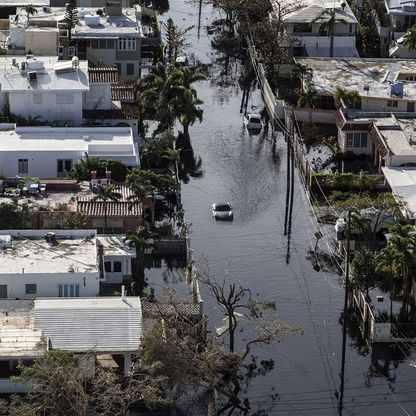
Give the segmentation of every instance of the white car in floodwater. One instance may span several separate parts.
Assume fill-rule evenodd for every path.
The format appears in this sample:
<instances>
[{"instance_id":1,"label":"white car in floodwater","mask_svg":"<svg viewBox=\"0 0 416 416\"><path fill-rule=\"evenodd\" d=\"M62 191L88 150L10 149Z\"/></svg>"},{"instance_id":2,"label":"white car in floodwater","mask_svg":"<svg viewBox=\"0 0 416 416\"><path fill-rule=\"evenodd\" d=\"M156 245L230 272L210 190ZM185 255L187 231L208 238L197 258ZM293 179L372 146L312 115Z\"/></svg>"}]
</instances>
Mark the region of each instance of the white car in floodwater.
<instances>
[{"instance_id":1,"label":"white car in floodwater","mask_svg":"<svg viewBox=\"0 0 416 416\"><path fill-rule=\"evenodd\" d=\"M215 220L220 220L229 221L233 220L233 214L232 207L230 203L226 202L227 203L214 203L212 206L212 213Z\"/></svg>"},{"instance_id":2,"label":"white car in floodwater","mask_svg":"<svg viewBox=\"0 0 416 416\"><path fill-rule=\"evenodd\" d=\"M259 131L262 129L263 125L260 114L254 113L246 113L243 118L243 122L246 127L248 131Z\"/></svg>"}]
</instances>

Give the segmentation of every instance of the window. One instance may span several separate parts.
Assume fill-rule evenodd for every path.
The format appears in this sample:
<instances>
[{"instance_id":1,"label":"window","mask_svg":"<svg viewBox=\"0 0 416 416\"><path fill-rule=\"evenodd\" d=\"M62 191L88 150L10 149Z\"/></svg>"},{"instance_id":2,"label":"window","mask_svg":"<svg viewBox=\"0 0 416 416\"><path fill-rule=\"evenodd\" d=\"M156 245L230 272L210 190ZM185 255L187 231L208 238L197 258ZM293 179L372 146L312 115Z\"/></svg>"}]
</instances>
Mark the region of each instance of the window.
<instances>
[{"instance_id":1,"label":"window","mask_svg":"<svg viewBox=\"0 0 416 416\"><path fill-rule=\"evenodd\" d=\"M56 96L56 104L73 104L73 94L71 93L57 93Z\"/></svg>"},{"instance_id":2,"label":"window","mask_svg":"<svg viewBox=\"0 0 416 416\"><path fill-rule=\"evenodd\" d=\"M360 147L361 143L361 134L359 133L354 133L354 142L353 146L356 147Z\"/></svg>"},{"instance_id":3,"label":"window","mask_svg":"<svg viewBox=\"0 0 416 416\"><path fill-rule=\"evenodd\" d=\"M18 173L21 174L27 174L28 172L28 159L19 159L18 162Z\"/></svg>"},{"instance_id":4,"label":"window","mask_svg":"<svg viewBox=\"0 0 416 416\"><path fill-rule=\"evenodd\" d=\"M91 39L90 46L93 49L98 49L99 47L99 41L94 39L92 41Z\"/></svg>"},{"instance_id":5,"label":"window","mask_svg":"<svg viewBox=\"0 0 416 416\"><path fill-rule=\"evenodd\" d=\"M105 272L112 273L120 273L122 270L122 262L120 261L106 261L105 260L104 265Z\"/></svg>"},{"instance_id":6,"label":"window","mask_svg":"<svg viewBox=\"0 0 416 416\"><path fill-rule=\"evenodd\" d=\"M121 261L114 261L113 264L113 271L116 272L121 272Z\"/></svg>"},{"instance_id":7,"label":"window","mask_svg":"<svg viewBox=\"0 0 416 416\"><path fill-rule=\"evenodd\" d=\"M99 49L107 49L107 43L106 39L100 39L99 42Z\"/></svg>"},{"instance_id":8,"label":"window","mask_svg":"<svg viewBox=\"0 0 416 416\"><path fill-rule=\"evenodd\" d=\"M294 26L294 30L293 28L294 33L305 33L312 32L312 25L308 23L295 23Z\"/></svg>"},{"instance_id":9,"label":"window","mask_svg":"<svg viewBox=\"0 0 416 416\"><path fill-rule=\"evenodd\" d=\"M361 146L362 148L366 148L367 146L367 140L368 134L366 133L361 133Z\"/></svg>"},{"instance_id":10,"label":"window","mask_svg":"<svg viewBox=\"0 0 416 416\"><path fill-rule=\"evenodd\" d=\"M352 133L348 133L346 136L347 136L346 145L346 147L353 147L353 135Z\"/></svg>"},{"instance_id":11,"label":"window","mask_svg":"<svg viewBox=\"0 0 416 416\"><path fill-rule=\"evenodd\" d=\"M78 284L59 284L58 287L58 296L61 297L79 297L79 291L80 285Z\"/></svg>"},{"instance_id":12,"label":"window","mask_svg":"<svg viewBox=\"0 0 416 416\"><path fill-rule=\"evenodd\" d=\"M7 285L0 285L0 298L7 298Z\"/></svg>"},{"instance_id":13,"label":"window","mask_svg":"<svg viewBox=\"0 0 416 416\"><path fill-rule=\"evenodd\" d=\"M71 58L76 55L76 50L75 46L69 46L68 49L68 56Z\"/></svg>"},{"instance_id":14,"label":"window","mask_svg":"<svg viewBox=\"0 0 416 416\"><path fill-rule=\"evenodd\" d=\"M72 159L58 159L57 162L57 176L60 177L64 176L64 175L72 169Z\"/></svg>"},{"instance_id":15,"label":"window","mask_svg":"<svg viewBox=\"0 0 416 416\"><path fill-rule=\"evenodd\" d=\"M43 102L43 95L41 94L33 94L33 104L42 104Z\"/></svg>"},{"instance_id":16,"label":"window","mask_svg":"<svg viewBox=\"0 0 416 416\"><path fill-rule=\"evenodd\" d=\"M355 148L366 148L367 146L368 133L361 133L355 132L357 133L347 133L346 138L346 147L350 148L354 147Z\"/></svg>"},{"instance_id":17,"label":"window","mask_svg":"<svg viewBox=\"0 0 416 416\"><path fill-rule=\"evenodd\" d=\"M127 63L126 66L126 74L129 75L134 75L134 63Z\"/></svg>"},{"instance_id":18,"label":"window","mask_svg":"<svg viewBox=\"0 0 416 416\"><path fill-rule=\"evenodd\" d=\"M115 40L113 39L107 39L107 49L113 49L115 48L114 44Z\"/></svg>"},{"instance_id":19,"label":"window","mask_svg":"<svg viewBox=\"0 0 416 416\"><path fill-rule=\"evenodd\" d=\"M37 291L37 285L35 284L25 284L25 293L31 295L36 295Z\"/></svg>"},{"instance_id":20,"label":"window","mask_svg":"<svg viewBox=\"0 0 416 416\"><path fill-rule=\"evenodd\" d=\"M119 38L118 41L118 50L129 51L135 51L136 49L136 38Z\"/></svg>"},{"instance_id":21,"label":"window","mask_svg":"<svg viewBox=\"0 0 416 416\"><path fill-rule=\"evenodd\" d=\"M407 105L407 112L415 112L415 103L413 102L408 102Z\"/></svg>"},{"instance_id":22,"label":"window","mask_svg":"<svg viewBox=\"0 0 416 416\"><path fill-rule=\"evenodd\" d=\"M387 100L387 107L398 107L398 101L396 100Z\"/></svg>"}]
</instances>

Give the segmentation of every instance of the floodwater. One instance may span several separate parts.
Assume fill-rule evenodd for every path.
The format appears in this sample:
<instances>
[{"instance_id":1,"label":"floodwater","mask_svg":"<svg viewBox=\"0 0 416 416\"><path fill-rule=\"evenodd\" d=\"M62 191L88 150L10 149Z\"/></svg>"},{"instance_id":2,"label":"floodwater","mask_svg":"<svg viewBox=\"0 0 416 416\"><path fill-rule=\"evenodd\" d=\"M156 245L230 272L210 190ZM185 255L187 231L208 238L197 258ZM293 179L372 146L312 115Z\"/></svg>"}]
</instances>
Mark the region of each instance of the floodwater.
<instances>
[{"instance_id":1,"label":"floodwater","mask_svg":"<svg viewBox=\"0 0 416 416\"><path fill-rule=\"evenodd\" d=\"M260 295L277 302L277 312L282 319L293 325L302 327L304 334L285 338L277 345L256 351L260 356L275 359L275 369L266 376L257 378L247 395L254 407L260 401L270 415L338 415L336 395L340 382L342 330L339 320L343 305L344 291L337 275L324 271L315 271L307 253L315 243L313 234L318 230L302 188L297 182L294 194L293 222L289 265L286 261L287 241L283 234L286 184L286 146L281 134L277 132L275 142L271 136L249 136L243 129L240 108L242 94L235 82L229 87L209 80L195 85L199 95L204 101L204 121L190 128L191 139L194 151L202 160L203 177L192 179L181 188L186 221L192 223L191 243L195 260L206 258L211 275L232 282L238 281ZM347 337L345 390L343 415L416 415L416 354L400 344L394 345L394 357L389 356L390 348L367 349L358 347L356 340ZM210 40L204 27L217 16L210 5L203 5L201 13L202 26L198 40L197 25L190 33L189 39L194 53L204 63L212 63L217 57L211 48ZM162 16L162 20L172 17L176 23L184 27L198 24L198 5L180 0L170 0L170 10ZM229 223L214 222L211 215L211 203L229 201L234 206L234 221ZM212 321L223 319L223 313L208 296L204 306ZM248 106L257 106L262 103L258 91L253 91ZM216 75L220 70L216 64L211 72ZM272 401L270 394L277 394L277 399ZM329 249L321 240L322 249Z\"/></svg>"}]
</instances>

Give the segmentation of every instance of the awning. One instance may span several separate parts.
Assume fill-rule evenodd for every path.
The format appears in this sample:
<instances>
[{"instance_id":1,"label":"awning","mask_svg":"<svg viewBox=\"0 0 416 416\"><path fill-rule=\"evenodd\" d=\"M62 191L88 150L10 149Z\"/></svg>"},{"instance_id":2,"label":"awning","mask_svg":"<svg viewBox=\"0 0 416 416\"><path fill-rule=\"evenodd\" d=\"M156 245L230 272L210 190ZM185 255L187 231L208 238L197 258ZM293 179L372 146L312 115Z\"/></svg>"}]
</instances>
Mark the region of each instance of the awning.
<instances>
[{"instance_id":1,"label":"awning","mask_svg":"<svg viewBox=\"0 0 416 416\"><path fill-rule=\"evenodd\" d=\"M354 47L350 47L342 48L334 46L333 56L338 58L339 57L359 57L358 50ZM311 46L305 46L307 53L308 57L330 57L330 48Z\"/></svg>"},{"instance_id":2,"label":"awning","mask_svg":"<svg viewBox=\"0 0 416 416\"><path fill-rule=\"evenodd\" d=\"M387 181L391 188L394 195L402 199L406 206L406 214L409 219L416 219L416 168L396 167L381 167Z\"/></svg>"}]
</instances>

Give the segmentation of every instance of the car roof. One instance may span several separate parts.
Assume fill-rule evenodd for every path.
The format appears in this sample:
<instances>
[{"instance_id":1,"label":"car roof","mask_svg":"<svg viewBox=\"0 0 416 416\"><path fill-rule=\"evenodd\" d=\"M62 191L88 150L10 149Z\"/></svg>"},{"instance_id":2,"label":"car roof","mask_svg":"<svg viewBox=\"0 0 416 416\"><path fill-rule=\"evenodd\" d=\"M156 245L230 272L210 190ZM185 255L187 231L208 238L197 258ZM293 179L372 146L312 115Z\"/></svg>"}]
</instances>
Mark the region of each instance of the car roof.
<instances>
[{"instance_id":1,"label":"car roof","mask_svg":"<svg viewBox=\"0 0 416 416\"><path fill-rule=\"evenodd\" d=\"M230 205L228 206L232 205L228 202L217 202L219 203L215 203L212 205L216 206L225 205Z\"/></svg>"}]
</instances>

